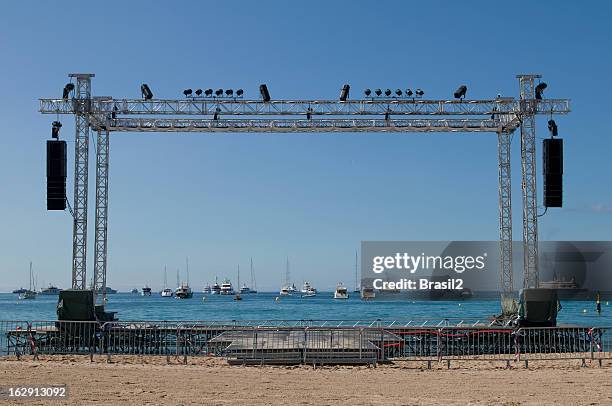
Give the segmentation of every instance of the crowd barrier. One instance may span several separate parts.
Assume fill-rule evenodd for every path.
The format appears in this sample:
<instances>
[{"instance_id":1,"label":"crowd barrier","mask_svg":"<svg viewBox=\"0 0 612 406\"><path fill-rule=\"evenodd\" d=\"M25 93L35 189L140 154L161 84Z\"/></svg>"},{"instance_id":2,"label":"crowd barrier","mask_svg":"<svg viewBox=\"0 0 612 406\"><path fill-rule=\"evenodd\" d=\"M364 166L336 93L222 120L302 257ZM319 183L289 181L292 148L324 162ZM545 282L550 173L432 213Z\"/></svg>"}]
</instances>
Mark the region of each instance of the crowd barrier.
<instances>
[{"instance_id":1,"label":"crowd barrier","mask_svg":"<svg viewBox=\"0 0 612 406\"><path fill-rule=\"evenodd\" d=\"M62 321L0 321L0 351L2 355L15 357L66 354L75 355L106 356L109 360L113 355L156 356L175 357L187 362L187 357L204 356L226 357L231 363L252 364L372 364L400 360L434 362L463 360L516 361L573 359L599 361L612 358L612 327L573 327L517 328L459 323L433 323L366 321L260 321L136 321L92 322Z\"/></svg>"}]
</instances>

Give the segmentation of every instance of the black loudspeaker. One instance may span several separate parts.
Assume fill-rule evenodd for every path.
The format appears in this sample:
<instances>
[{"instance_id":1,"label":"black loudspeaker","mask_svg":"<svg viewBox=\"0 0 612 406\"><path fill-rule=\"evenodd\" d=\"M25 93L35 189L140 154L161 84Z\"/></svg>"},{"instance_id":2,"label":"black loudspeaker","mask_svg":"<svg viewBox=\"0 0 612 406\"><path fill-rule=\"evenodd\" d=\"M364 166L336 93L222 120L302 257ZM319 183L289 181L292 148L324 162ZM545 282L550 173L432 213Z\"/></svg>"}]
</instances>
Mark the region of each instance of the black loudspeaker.
<instances>
[{"instance_id":1,"label":"black loudspeaker","mask_svg":"<svg viewBox=\"0 0 612 406\"><path fill-rule=\"evenodd\" d=\"M562 207L562 199L563 151L563 139L552 138L543 140L543 154L544 194L544 207Z\"/></svg>"},{"instance_id":2,"label":"black loudspeaker","mask_svg":"<svg viewBox=\"0 0 612 406\"><path fill-rule=\"evenodd\" d=\"M67 146L65 141L49 140L47 143L47 166L46 170L47 178L47 210L65 210L66 206L66 187L67 165Z\"/></svg>"}]
</instances>

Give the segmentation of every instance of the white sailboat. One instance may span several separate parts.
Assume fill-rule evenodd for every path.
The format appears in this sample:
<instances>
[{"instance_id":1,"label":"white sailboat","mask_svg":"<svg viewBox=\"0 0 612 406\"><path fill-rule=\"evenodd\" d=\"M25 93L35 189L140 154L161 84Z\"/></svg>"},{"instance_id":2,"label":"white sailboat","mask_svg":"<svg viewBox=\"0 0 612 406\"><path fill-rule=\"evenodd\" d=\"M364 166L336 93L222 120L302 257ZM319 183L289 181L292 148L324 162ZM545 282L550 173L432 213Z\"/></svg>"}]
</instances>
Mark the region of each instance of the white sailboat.
<instances>
[{"instance_id":1,"label":"white sailboat","mask_svg":"<svg viewBox=\"0 0 612 406\"><path fill-rule=\"evenodd\" d=\"M287 256L286 263L285 278L285 282L284 284L281 288L279 294L282 296L290 296L297 291L295 285L290 282L290 273L289 260Z\"/></svg>"},{"instance_id":2,"label":"white sailboat","mask_svg":"<svg viewBox=\"0 0 612 406\"><path fill-rule=\"evenodd\" d=\"M28 300L35 299L37 294L35 286L33 286L33 278L32 263L30 260L29 267L29 289L19 294L18 298L21 300Z\"/></svg>"},{"instance_id":3,"label":"white sailboat","mask_svg":"<svg viewBox=\"0 0 612 406\"><path fill-rule=\"evenodd\" d=\"M257 293L255 282L253 263L252 257L250 260L250 268L251 284L249 288L244 282L243 284L240 288L240 293L243 294L252 294Z\"/></svg>"},{"instance_id":4,"label":"white sailboat","mask_svg":"<svg viewBox=\"0 0 612 406\"><path fill-rule=\"evenodd\" d=\"M174 293L172 289L168 288L167 283L167 270L165 265L164 267L164 287L160 294L161 294L162 297L172 297Z\"/></svg>"},{"instance_id":5,"label":"white sailboat","mask_svg":"<svg viewBox=\"0 0 612 406\"><path fill-rule=\"evenodd\" d=\"M188 258L186 258L186 266L187 282L185 283L181 283L177 288L175 292L175 297L178 299L188 299L193 297L193 293L192 290L189 285L189 267ZM178 269L177 271L177 277L178 275Z\"/></svg>"}]
</instances>

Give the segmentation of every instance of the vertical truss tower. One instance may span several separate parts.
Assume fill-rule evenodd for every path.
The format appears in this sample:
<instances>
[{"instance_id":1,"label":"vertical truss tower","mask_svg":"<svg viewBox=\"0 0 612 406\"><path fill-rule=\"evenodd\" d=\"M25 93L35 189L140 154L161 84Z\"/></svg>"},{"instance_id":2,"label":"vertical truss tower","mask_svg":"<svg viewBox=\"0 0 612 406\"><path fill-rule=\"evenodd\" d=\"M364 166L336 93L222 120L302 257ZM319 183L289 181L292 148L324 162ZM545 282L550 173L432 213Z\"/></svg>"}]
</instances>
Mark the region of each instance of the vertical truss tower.
<instances>
[{"instance_id":1,"label":"vertical truss tower","mask_svg":"<svg viewBox=\"0 0 612 406\"><path fill-rule=\"evenodd\" d=\"M522 179L523 234L523 238L524 288L537 288L539 284L538 261L538 234L537 201L536 160L536 129L535 116L537 112L537 101L534 97L535 86L534 81L542 77L539 75L523 74L518 76L520 87L520 120Z\"/></svg>"},{"instance_id":2,"label":"vertical truss tower","mask_svg":"<svg viewBox=\"0 0 612 406\"><path fill-rule=\"evenodd\" d=\"M88 190L88 164L89 134L90 128L89 117L91 106L91 79L95 74L70 74L69 77L76 78L76 92L73 100L76 119L75 152L74 194L73 217L73 250L72 273L72 289L86 289L87 236Z\"/></svg>"}]
</instances>

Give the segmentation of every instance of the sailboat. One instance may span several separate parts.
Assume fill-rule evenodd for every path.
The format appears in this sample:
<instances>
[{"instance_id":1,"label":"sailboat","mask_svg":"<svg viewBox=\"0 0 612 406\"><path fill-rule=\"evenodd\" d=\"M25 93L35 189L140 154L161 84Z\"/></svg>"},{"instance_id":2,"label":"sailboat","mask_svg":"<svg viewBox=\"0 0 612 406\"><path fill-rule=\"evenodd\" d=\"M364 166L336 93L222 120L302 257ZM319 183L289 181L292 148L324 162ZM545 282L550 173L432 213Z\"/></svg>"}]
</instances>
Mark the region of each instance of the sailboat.
<instances>
[{"instance_id":1,"label":"sailboat","mask_svg":"<svg viewBox=\"0 0 612 406\"><path fill-rule=\"evenodd\" d=\"M172 297L173 295L173 290L167 287L167 273L166 266L164 266L164 288L161 292L161 296L164 297Z\"/></svg>"},{"instance_id":2,"label":"sailboat","mask_svg":"<svg viewBox=\"0 0 612 406\"><path fill-rule=\"evenodd\" d=\"M32 263L30 260L29 267L29 289L19 294L18 298L21 300L26 300L35 299L37 294L35 286L33 286L33 278Z\"/></svg>"},{"instance_id":3,"label":"sailboat","mask_svg":"<svg viewBox=\"0 0 612 406\"><path fill-rule=\"evenodd\" d=\"M187 279L187 283L181 283L179 287L178 286L175 292L175 295L177 299L188 299L193 297L193 293L189 285L189 267L188 258L186 258L186 267ZM178 272L177 270L177 274L178 276Z\"/></svg>"},{"instance_id":4,"label":"sailboat","mask_svg":"<svg viewBox=\"0 0 612 406\"><path fill-rule=\"evenodd\" d=\"M243 283L242 287L240 287L240 293L243 294L248 294L257 293L257 291L255 285L255 278L254 276L253 261L251 257L250 262L250 266L251 286L249 287L245 284L247 283Z\"/></svg>"},{"instance_id":5,"label":"sailboat","mask_svg":"<svg viewBox=\"0 0 612 406\"><path fill-rule=\"evenodd\" d=\"M290 296L297 291L297 289L294 284L291 284L290 279L290 275L289 260L287 256L286 262L285 279L285 283L281 288L280 292L278 293L282 296Z\"/></svg>"}]
</instances>

